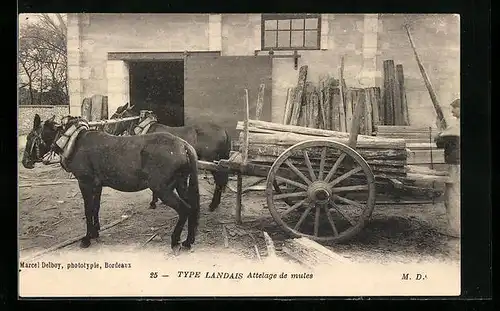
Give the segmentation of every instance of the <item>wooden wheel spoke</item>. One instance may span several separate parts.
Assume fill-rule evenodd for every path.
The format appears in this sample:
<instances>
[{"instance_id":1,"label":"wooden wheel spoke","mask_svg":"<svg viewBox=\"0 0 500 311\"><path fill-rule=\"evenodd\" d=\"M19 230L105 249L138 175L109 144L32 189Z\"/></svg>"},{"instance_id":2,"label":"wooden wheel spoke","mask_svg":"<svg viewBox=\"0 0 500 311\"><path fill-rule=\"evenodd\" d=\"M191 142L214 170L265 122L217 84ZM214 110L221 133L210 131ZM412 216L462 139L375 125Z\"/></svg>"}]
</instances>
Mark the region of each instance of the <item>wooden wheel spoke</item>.
<instances>
[{"instance_id":1,"label":"wooden wheel spoke","mask_svg":"<svg viewBox=\"0 0 500 311\"><path fill-rule=\"evenodd\" d=\"M312 208L312 206L309 206L303 213L301 216L299 220L294 227L294 230L298 230L303 222L305 220Z\"/></svg>"},{"instance_id":2,"label":"wooden wheel spoke","mask_svg":"<svg viewBox=\"0 0 500 311\"><path fill-rule=\"evenodd\" d=\"M312 183L310 179L305 176L290 160L286 160L285 163L293 172L305 181L307 185L310 185Z\"/></svg>"},{"instance_id":3,"label":"wooden wheel spoke","mask_svg":"<svg viewBox=\"0 0 500 311\"><path fill-rule=\"evenodd\" d=\"M320 165L318 176L318 179L321 180L322 180L324 171L324 167L326 158L326 153L327 149L328 148L324 147L321 154Z\"/></svg>"},{"instance_id":4,"label":"wooden wheel spoke","mask_svg":"<svg viewBox=\"0 0 500 311\"><path fill-rule=\"evenodd\" d=\"M326 177L325 177L324 181L327 182L333 177L336 171L346 156L345 152L344 154L343 152L337 159L333 166L330 170Z\"/></svg>"},{"instance_id":5,"label":"wooden wheel spoke","mask_svg":"<svg viewBox=\"0 0 500 311\"><path fill-rule=\"evenodd\" d=\"M334 221L330 212L328 208L328 205L324 205L324 209L327 216L328 222L330 223L330 227L331 226L335 236L337 236L339 234L334 222Z\"/></svg>"},{"instance_id":6,"label":"wooden wheel spoke","mask_svg":"<svg viewBox=\"0 0 500 311\"><path fill-rule=\"evenodd\" d=\"M285 217L287 215L291 212L297 209L303 205L307 199L304 199L296 203L292 206L290 207L281 214L281 217Z\"/></svg>"},{"instance_id":7,"label":"wooden wheel spoke","mask_svg":"<svg viewBox=\"0 0 500 311\"><path fill-rule=\"evenodd\" d=\"M349 177L364 169L360 166L359 166L355 168L354 168L340 176L336 178L336 179L329 183L329 185L333 187L335 185Z\"/></svg>"},{"instance_id":8,"label":"wooden wheel spoke","mask_svg":"<svg viewBox=\"0 0 500 311\"><path fill-rule=\"evenodd\" d=\"M308 186L298 182L285 178L280 176L276 176L275 178L278 182L279 181L301 188L305 190L308 190Z\"/></svg>"},{"instance_id":9,"label":"wooden wheel spoke","mask_svg":"<svg viewBox=\"0 0 500 311\"><path fill-rule=\"evenodd\" d=\"M305 191L301 192L287 193L283 193L275 195L274 196L275 199L281 199L297 197L303 197L307 196L307 192Z\"/></svg>"},{"instance_id":10,"label":"wooden wheel spoke","mask_svg":"<svg viewBox=\"0 0 500 311\"><path fill-rule=\"evenodd\" d=\"M316 177L311 163L307 152L308 151L304 150L303 153L306 165L309 171L310 177L311 175L311 180L314 181L316 180Z\"/></svg>"},{"instance_id":11,"label":"wooden wheel spoke","mask_svg":"<svg viewBox=\"0 0 500 311\"><path fill-rule=\"evenodd\" d=\"M366 208L361 204L355 201L342 197L338 195L334 194L333 197L335 199L345 203L348 204L352 205L363 210Z\"/></svg>"},{"instance_id":12,"label":"wooden wheel spoke","mask_svg":"<svg viewBox=\"0 0 500 311\"><path fill-rule=\"evenodd\" d=\"M368 185L354 185L354 186L336 187L332 188L332 192L335 193L339 192L358 191L367 190L369 189Z\"/></svg>"},{"instance_id":13,"label":"wooden wheel spoke","mask_svg":"<svg viewBox=\"0 0 500 311\"><path fill-rule=\"evenodd\" d=\"M338 206L335 203L331 202L330 203L330 204L333 208L334 209L345 219L352 225L350 226L355 226L356 224L356 223L352 218L348 216L340 210Z\"/></svg>"},{"instance_id":14,"label":"wooden wheel spoke","mask_svg":"<svg viewBox=\"0 0 500 311\"><path fill-rule=\"evenodd\" d=\"M320 217L320 213L321 209L319 206L316 206L315 217L314 230L314 234L317 238L319 235Z\"/></svg>"}]
</instances>

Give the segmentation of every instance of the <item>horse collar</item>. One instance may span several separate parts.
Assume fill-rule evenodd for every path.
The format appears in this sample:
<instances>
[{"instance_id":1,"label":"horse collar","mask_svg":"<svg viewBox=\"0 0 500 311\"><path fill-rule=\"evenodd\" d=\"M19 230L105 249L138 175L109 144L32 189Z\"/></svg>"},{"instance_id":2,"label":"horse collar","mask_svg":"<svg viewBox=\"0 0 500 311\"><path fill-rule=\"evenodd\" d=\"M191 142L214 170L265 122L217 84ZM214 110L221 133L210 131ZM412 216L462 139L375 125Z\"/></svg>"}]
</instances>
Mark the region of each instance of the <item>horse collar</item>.
<instances>
[{"instance_id":1,"label":"horse collar","mask_svg":"<svg viewBox=\"0 0 500 311\"><path fill-rule=\"evenodd\" d=\"M149 116L146 118L137 125L133 130L133 134L138 135L146 134L149 130L152 125L157 122L156 118L152 116Z\"/></svg>"},{"instance_id":2,"label":"horse collar","mask_svg":"<svg viewBox=\"0 0 500 311\"><path fill-rule=\"evenodd\" d=\"M75 124L71 125L61 136L55 143L62 151L60 155L61 161L61 165L67 172L67 163L68 159L71 155L73 153L76 140L81 131L90 129L88 123L84 120L80 120Z\"/></svg>"}]
</instances>

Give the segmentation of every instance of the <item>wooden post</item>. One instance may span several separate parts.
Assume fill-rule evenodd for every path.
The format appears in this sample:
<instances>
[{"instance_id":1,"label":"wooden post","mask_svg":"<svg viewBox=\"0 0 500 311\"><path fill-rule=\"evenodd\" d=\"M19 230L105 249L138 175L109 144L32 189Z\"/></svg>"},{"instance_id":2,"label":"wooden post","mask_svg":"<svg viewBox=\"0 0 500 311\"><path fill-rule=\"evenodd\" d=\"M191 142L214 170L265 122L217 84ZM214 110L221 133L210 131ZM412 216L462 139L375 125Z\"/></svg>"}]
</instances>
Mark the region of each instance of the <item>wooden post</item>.
<instances>
[{"instance_id":1,"label":"wooden post","mask_svg":"<svg viewBox=\"0 0 500 311\"><path fill-rule=\"evenodd\" d=\"M248 140L249 128L249 102L248 89L245 89L245 114L243 134L243 140L241 148L242 158L241 167L245 166L248 160L248 150L249 144ZM236 203L235 218L237 225L242 223L241 217L242 207L242 173L240 170L237 174L237 190Z\"/></svg>"},{"instance_id":2,"label":"wooden post","mask_svg":"<svg viewBox=\"0 0 500 311\"><path fill-rule=\"evenodd\" d=\"M345 132L347 132L346 109L345 91L344 70L344 56L341 56L340 62L339 77L339 81L340 103L340 131Z\"/></svg>"}]
</instances>

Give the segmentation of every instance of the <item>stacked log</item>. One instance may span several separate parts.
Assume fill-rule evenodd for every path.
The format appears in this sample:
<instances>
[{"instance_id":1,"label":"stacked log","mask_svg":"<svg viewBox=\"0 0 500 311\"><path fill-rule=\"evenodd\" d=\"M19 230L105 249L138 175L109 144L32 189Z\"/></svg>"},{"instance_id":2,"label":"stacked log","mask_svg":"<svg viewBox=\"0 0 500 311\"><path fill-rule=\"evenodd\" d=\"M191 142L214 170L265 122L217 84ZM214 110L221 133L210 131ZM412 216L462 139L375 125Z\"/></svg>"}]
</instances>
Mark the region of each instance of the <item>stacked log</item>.
<instances>
[{"instance_id":1,"label":"stacked log","mask_svg":"<svg viewBox=\"0 0 500 311\"><path fill-rule=\"evenodd\" d=\"M349 134L344 132L335 131L274 123L255 120L249 120L248 127L248 161L259 164L268 165L272 165L276 158L288 148L296 143L313 139L324 138L328 138L341 143L347 144L349 139ZM388 178L396 178L406 176L406 166L407 162L406 145L405 141L400 139L380 138L367 135L359 135L357 142L356 149L359 153L368 163L377 177ZM321 155L321 150L316 150L312 149L308 151L310 160L313 166L319 166ZM292 156L292 163L305 170L306 170L303 155ZM327 159L325 169L332 167L334 162L338 157L339 153L332 152L327 155ZM237 130L242 131L244 124L240 121L237 126ZM241 146L244 138L243 131L239 138Z\"/></svg>"},{"instance_id":2,"label":"stacked log","mask_svg":"<svg viewBox=\"0 0 500 311\"><path fill-rule=\"evenodd\" d=\"M375 128L375 130L377 137L384 137L394 139L404 139L407 144L408 153L407 164L421 165L444 164L444 149L438 149L433 139L438 132L437 128L406 126L386 126L380 125Z\"/></svg>"},{"instance_id":3,"label":"stacked log","mask_svg":"<svg viewBox=\"0 0 500 311\"><path fill-rule=\"evenodd\" d=\"M81 107L81 116L87 120L87 121L91 121L104 120L108 119L108 97L101 95L93 95L92 97L86 98L83 101Z\"/></svg>"},{"instance_id":4,"label":"stacked log","mask_svg":"<svg viewBox=\"0 0 500 311\"><path fill-rule=\"evenodd\" d=\"M379 110L381 118L381 125L409 125L409 119L404 80L403 66L398 63L395 67L394 60L384 60L383 65L384 84L382 105Z\"/></svg>"}]
</instances>

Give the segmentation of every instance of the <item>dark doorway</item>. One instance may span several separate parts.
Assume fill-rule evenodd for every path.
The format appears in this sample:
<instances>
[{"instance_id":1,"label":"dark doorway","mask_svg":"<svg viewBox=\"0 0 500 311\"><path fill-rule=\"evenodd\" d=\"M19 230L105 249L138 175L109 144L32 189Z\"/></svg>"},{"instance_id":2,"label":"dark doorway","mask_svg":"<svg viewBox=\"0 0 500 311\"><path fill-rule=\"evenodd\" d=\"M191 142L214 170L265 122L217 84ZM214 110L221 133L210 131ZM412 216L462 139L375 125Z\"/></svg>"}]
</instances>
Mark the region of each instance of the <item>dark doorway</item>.
<instances>
[{"instance_id":1,"label":"dark doorway","mask_svg":"<svg viewBox=\"0 0 500 311\"><path fill-rule=\"evenodd\" d=\"M131 104L135 106L138 111L144 109L153 111L157 116L160 123L171 126L184 126L184 64L182 60L172 60L170 61L159 61L133 62L129 63L130 83L130 96Z\"/></svg>"}]
</instances>

